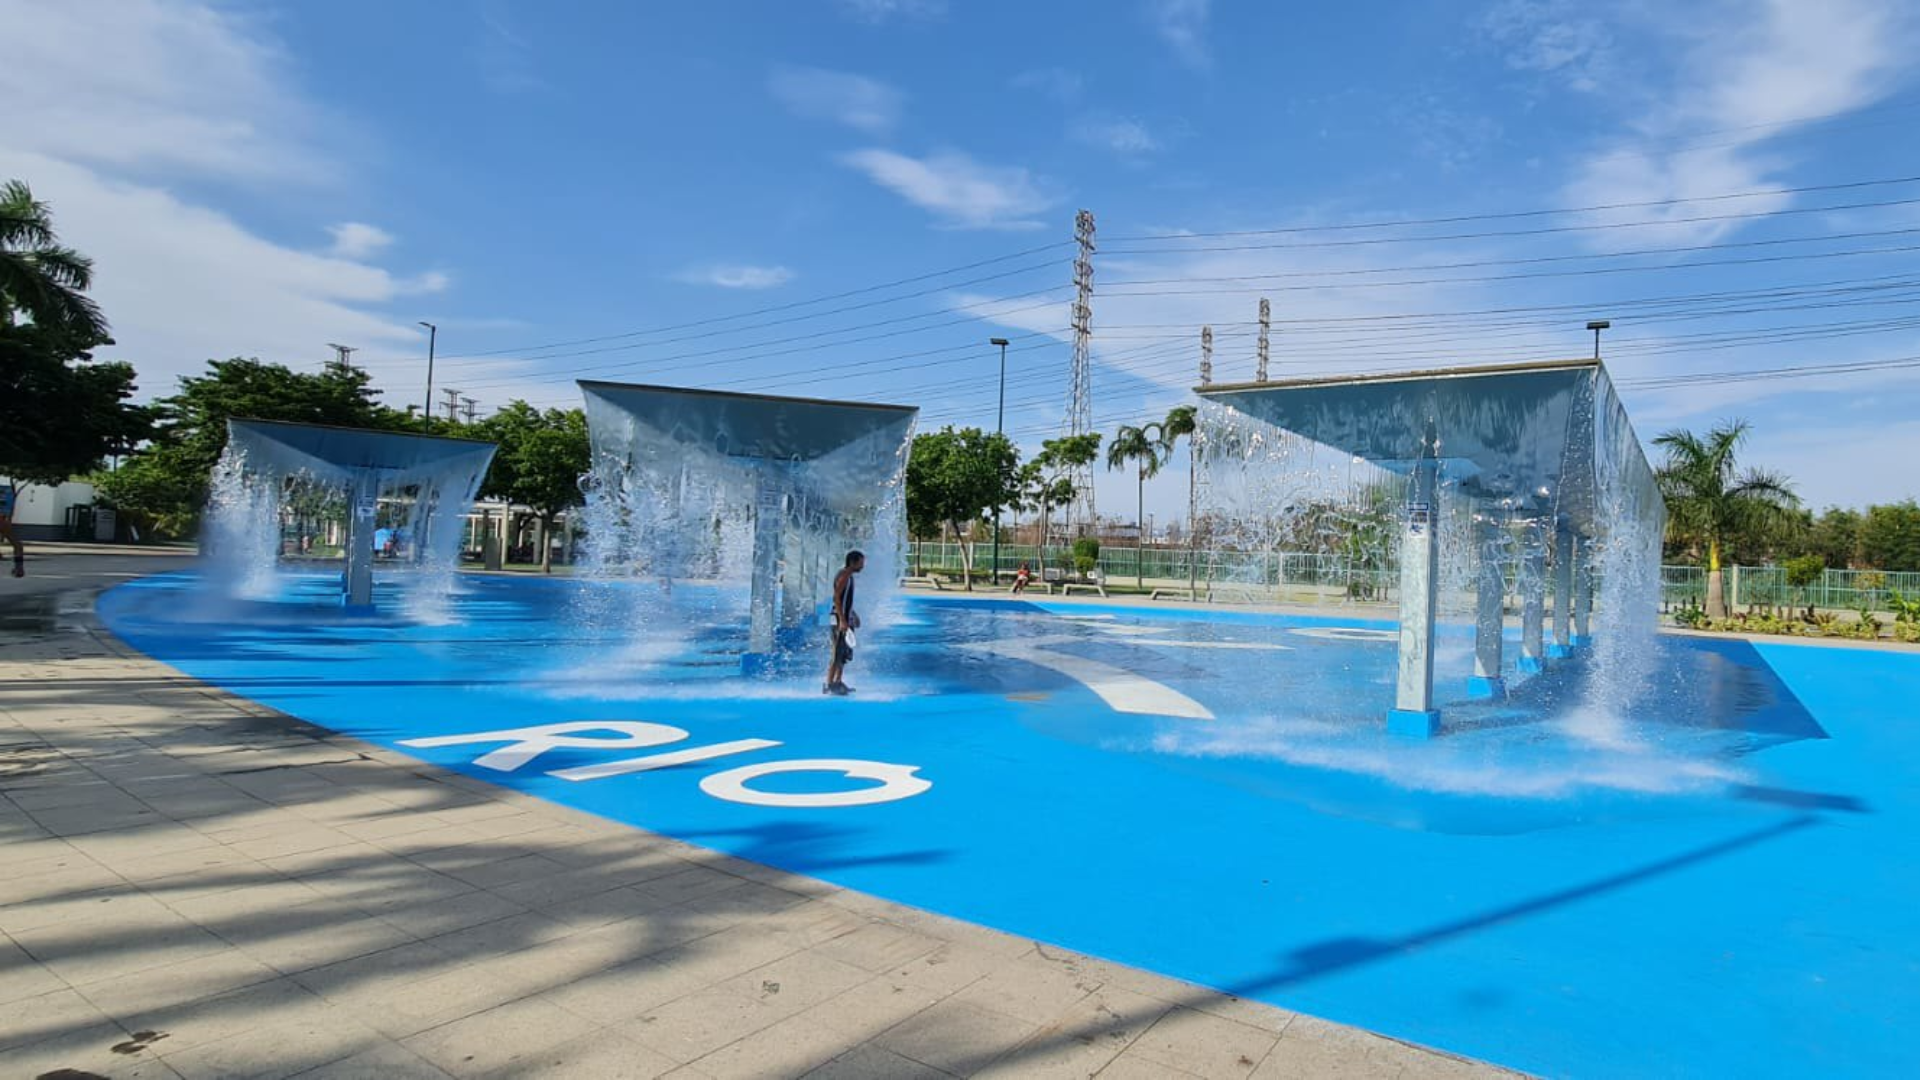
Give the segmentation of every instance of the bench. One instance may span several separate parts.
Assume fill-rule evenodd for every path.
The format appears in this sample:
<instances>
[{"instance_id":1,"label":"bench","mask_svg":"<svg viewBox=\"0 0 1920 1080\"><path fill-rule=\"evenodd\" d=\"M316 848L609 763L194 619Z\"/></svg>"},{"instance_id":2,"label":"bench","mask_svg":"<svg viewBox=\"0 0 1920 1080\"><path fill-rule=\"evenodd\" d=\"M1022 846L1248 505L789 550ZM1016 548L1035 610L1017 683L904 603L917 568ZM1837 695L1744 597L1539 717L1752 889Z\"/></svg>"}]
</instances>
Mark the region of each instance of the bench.
<instances>
[{"instance_id":1,"label":"bench","mask_svg":"<svg viewBox=\"0 0 1920 1080\"><path fill-rule=\"evenodd\" d=\"M1108 596L1103 585L1077 582L1067 582L1060 586L1062 595L1071 595L1074 589L1080 589L1095 593L1104 599Z\"/></svg>"},{"instance_id":2,"label":"bench","mask_svg":"<svg viewBox=\"0 0 1920 1080\"><path fill-rule=\"evenodd\" d=\"M1242 598L1241 602L1250 605L1256 605L1260 602L1251 591L1243 588L1237 588L1219 589L1210 587L1207 591L1206 600L1210 603L1221 602L1218 597L1223 593L1231 595L1236 594Z\"/></svg>"},{"instance_id":3,"label":"bench","mask_svg":"<svg viewBox=\"0 0 1920 1080\"><path fill-rule=\"evenodd\" d=\"M1196 598L1193 589L1181 587L1173 588L1155 588L1150 593L1149 600L1174 599L1192 601Z\"/></svg>"},{"instance_id":4,"label":"bench","mask_svg":"<svg viewBox=\"0 0 1920 1080\"><path fill-rule=\"evenodd\" d=\"M940 577L933 575L924 575L922 576L905 576L900 579L901 586L914 585L928 586L938 591L944 591L944 585Z\"/></svg>"}]
</instances>

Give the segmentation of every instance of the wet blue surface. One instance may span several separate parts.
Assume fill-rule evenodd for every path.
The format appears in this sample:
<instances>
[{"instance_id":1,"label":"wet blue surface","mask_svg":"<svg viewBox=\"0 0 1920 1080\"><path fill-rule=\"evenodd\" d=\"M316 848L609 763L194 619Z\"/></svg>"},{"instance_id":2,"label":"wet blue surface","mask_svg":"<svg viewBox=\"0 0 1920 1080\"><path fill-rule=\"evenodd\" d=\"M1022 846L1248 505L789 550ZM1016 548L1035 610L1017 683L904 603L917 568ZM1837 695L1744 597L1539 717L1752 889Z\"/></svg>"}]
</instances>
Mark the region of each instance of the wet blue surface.
<instances>
[{"instance_id":1,"label":"wet blue surface","mask_svg":"<svg viewBox=\"0 0 1920 1080\"><path fill-rule=\"evenodd\" d=\"M100 610L116 634L178 669L304 719L572 806L895 900L1403 1038L1549 1075L1912 1075L1920 1061L1908 1023L1920 1010L1920 789L1919 656L1849 649L1664 639L1654 677L1609 712L1581 706L1591 674L1578 659L1522 684L1503 706L1447 705L1448 735L1424 745L1387 738L1393 647L1376 622L1040 603L914 600L862 630L851 700L823 698L811 668L770 680L742 680L735 659L745 627L718 615L715 594L688 589L657 600L643 641L614 616L625 609L555 581L471 577L443 626L416 622L385 578L375 614L353 618L326 604L327 579L296 579L275 603L212 601L188 575L162 575L110 591ZM745 805L706 794L701 778L748 763L802 758L858 759L917 766L928 792L879 805L801 809ZM495 744L406 749L400 740L572 721L616 719L668 724L691 732L689 741L645 750L553 750L508 774L472 764ZM1104 663L1177 690L1211 720L1124 713L1072 676L991 651L1011 644ZM547 774L567 767L752 737L782 745L672 768L571 783ZM812 793L862 785L813 773L758 780L762 790ZM1441 671L1457 671L1468 643L1459 633L1441 642Z\"/></svg>"}]
</instances>

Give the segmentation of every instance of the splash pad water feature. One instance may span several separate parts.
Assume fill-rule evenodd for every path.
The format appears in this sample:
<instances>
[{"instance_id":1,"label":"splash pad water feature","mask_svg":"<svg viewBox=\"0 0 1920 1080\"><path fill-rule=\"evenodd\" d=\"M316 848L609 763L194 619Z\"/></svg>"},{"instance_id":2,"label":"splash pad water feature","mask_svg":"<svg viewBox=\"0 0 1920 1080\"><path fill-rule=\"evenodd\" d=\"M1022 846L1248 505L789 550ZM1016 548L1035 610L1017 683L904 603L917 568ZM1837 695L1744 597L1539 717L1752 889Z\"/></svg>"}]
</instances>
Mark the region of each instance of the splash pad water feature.
<instances>
[{"instance_id":1,"label":"splash pad water feature","mask_svg":"<svg viewBox=\"0 0 1920 1080\"><path fill-rule=\"evenodd\" d=\"M372 606L375 523L383 500L402 506L414 562L444 589L457 560L461 524L493 457L495 445L473 440L313 424L235 419L228 421L228 443L213 474L207 519L208 547L223 569L219 576L241 595L266 596L276 591L273 576L282 554L282 510L300 504L321 517L344 517L344 572L341 579L341 601L346 607L365 608Z\"/></svg>"},{"instance_id":2,"label":"splash pad water feature","mask_svg":"<svg viewBox=\"0 0 1920 1080\"><path fill-rule=\"evenodd\" d=\"M1548 662L1593 644L1595 579L1603 593L1595 688L1614 697L1643 679L1651 642L1665 511L1648 465L1604 368L1597 360L1568 362L1199 387L1206 405L1196 442L1212 513L1229 521L1238 541L1258 546L1301 533L1300 519L1356 497L1351 467L1360 465L1370 491L1393 490L1398 507L1389 528L1372 541L1382 562L1398 564L1399 641L1397 690L1388 728L1400 734L1426 738L1441 730L1434 681L1436 626L1442 599L1472 594L1473 673L1462 682L1468 696L1497 699L1506 696L1505 601L1511 581L1521 598L1520 674L1538 674ZM1553 643L1543 641L1549 557L1553 571ZM1321 464L1329 451L1346 470L1346 483Z\"/></svg>"},{"instance_id":3,"label":"splash pad water feature","mask_svg":"<svg viewBox=\"0 0 1920 1080\"><path fill-rule=\"evenodd\" d=\"M904 541L904 474L917 408L582 381L593 454L586 511L588 573L601 578L648 577L669 591L676 580L745 585L749 628L740 664L748 674L770 673L782 657L809 646L808 631L848 550L862 549L868 557L868 606L878 606L896 584ZM628 623L645 633L646 609ZM647 599L644 593L626 592L632 602Z\"/></svg>"},{"instance_id":4,"label":"splash pad water feature","mask_svg":"<svg viewBox=\"0 0 1920 1080\"><path fill-rule=\"evenodd\" d=\"M132 644L214 685L444 767L764 863L1269 1002L1540 1073L1576 1075L1899 1075L1916 1065L1904 1018L1920 1007L1912 976L1920 873L1898 856L1920 817L1903 777L1920 765L1903 703L1920 696L1920 662L1890 652L1646 637L1639 691L1610 687L1599 659L1616 630L1610 563L1600 560L1587 650L1568 604L1568 657L1523 680L1508 648L1505 700L1441 701L1448 737L1414 743L1388 736L1380 720L1398 699L1402 626L1367 608L1298 614L908 596L862 658L862 695L828 700L805 679L741 678L740 658L756 636L777 648L790 594L811 603L786 489L773 538L756 542L757 465L727 456L689 472L672 466L721 434L696 422L669 439L688 398L656 395L631 437L604 440L617 465L592 484L606 576L574 582L493 575L470 578L446 623L408 619L407 581L374 595L382 619L343 619L319 604L282 623L183 620L200 580L165 574L108 593L101 614ZM1431 646L1444 689L1472 676L1479 594L1472 545L1441 545L1434 608ZM1324 496L1334 483L1299 476L1356 469L1379 487L1393 474L1294 442L1286 479L1252 469L1246 494L1218 472L1209 481L1210 506L1269 507L1287 483ZM723 630L599 618L581 596L659 598L662 580L729 613ZM1443 492L1430 519L1443 536L1471 535L1474 507ZM1516 505L1508 566L1526 578L1529 506ZM642 632L660 651L644 671L609 663ZM281 574L282 589L331 596L332 579ZM752 568L772 547L775 592L754 597ZM886 552L875 524L828 542ZM1639 726L1627 735L1591 715L1596 701ZM876 489L843 515L887 505ZM789 455L776 477L818 460ZM1207 453L1232 444L1216 426Z\"/></svg>"}]
</instances>

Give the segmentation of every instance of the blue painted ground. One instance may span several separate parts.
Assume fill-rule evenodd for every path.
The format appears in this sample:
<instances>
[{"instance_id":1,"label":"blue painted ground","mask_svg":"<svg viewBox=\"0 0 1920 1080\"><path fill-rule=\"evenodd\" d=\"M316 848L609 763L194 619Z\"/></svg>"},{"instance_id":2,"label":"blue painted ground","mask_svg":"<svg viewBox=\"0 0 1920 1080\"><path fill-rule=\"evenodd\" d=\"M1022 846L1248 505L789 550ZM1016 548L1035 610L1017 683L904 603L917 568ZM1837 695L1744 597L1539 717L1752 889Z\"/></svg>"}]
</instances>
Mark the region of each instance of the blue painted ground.
<instances>
[{"instance_id":1,"label":"blue painted ground","mask_svg":"<svg viewBox=\"0 0 1920 1080\"><path fill-rule=\"evenodd\" d=\"M909 600L893 623L863 629L851 700L824 699L812 670L761 682L737 676L742 626L714 614L714 595L688 589L655 601L654 625L675 628L636 644L609 601L583 602L567 583L486 577L465 580L448 626L414 622L385 578L376 614L352 618L324 604L325 579L299 579L277 603L210 602L189 575L162 575L107 593L100 610L116 634L182 671L307 720L393 748L400 740L577 720L639 719L688 729L689 742L640 751L556 750L509 774L472 765L491 745L405 750L415 756L642 827L893 899L1310 1013L1539 1073L1573 1076L1904 1076L1920 1072L1912 1019L1920 1014L1920 729L1920 656L1811 646L1663 640L1655 677L1605 711L1579 707L1588 674L1577 659L1520 687L1506 707L1449 707L1452 733L1427 745L1390 741L1379 722L1390 702L1392 645L1367 622L1038 603ZM794 758L853 758L914 765L933 788L910 799L868 806L792 810L726 802L701 790L701 778L744 764ZM1212 720L1121 713L1081 681L1030 660L993 655L1008 645L1104 663L1177 690ZM709 762L578 783L545 775L569 766L750 737L784 744ZM848 787L843 778L762 779L762 789L797 793ZM1451 686L1467 643L1454 637L1439 654Z\"/></svg>"}]
</instances>

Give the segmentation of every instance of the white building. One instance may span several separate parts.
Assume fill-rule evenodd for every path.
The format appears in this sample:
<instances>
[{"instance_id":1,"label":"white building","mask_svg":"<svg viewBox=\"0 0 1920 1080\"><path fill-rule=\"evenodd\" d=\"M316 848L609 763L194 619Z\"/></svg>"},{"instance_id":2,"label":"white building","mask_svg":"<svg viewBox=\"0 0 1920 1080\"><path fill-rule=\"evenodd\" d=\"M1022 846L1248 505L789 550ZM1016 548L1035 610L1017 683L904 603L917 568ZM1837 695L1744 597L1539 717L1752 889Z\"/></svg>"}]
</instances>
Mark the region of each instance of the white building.
<instances>
[{"instance_id":1,"label":"white building","mask_svg":"<svg viewBox=\"0 0 1920 1080\"><path fill-rule=\"evenodd\" d=\"M22 483L17 484L13 518L16 534L24 541L74 539L70 532L73 508L86 508L93 517L94 530L86 539L113 540L114 516L111 511L94 511L95 488L85 482L69 481L56 486ZM0 484L12 483L11 478L0 477Z\"/></svg>"}]
</instances>

